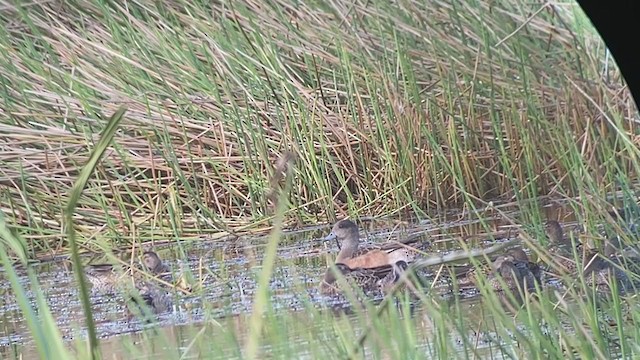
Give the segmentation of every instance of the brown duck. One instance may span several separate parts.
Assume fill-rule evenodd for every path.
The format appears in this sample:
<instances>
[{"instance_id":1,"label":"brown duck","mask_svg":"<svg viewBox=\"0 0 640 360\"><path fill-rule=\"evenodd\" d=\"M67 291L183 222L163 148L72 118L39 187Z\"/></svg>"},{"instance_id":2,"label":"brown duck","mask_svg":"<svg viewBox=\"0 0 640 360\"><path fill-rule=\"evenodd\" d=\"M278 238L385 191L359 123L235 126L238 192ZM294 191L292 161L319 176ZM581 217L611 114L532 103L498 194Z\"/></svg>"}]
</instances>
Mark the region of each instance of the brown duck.
<instances>
[{"instance_id":1,"label":"brown duck","mask_svg":"<svg viewBox=\"0 0 640 360\"><path fill-rule=\"evenodd\" d=\"M139 299L152 310L153 313L160 313L168 310L173 302L171 296L167 291L156 284L146 280L140 270L134 271L130 269L124 270L119 266L111 264L96 264L94 265L88 265L85 269L85 273L87 278L92 285L92 291L103 294L125 293L127 298L140 305ZM142 256L142 267L151 275L158 277L163 280L170 282L172 278L170 269L154 251L145 251Z\"/></svg>"},{"instance_id":2,"label":"brown duck","mask_svg":"<svg viewBox=\"0 0 640 360\"><path fill-rule=\"evenodd\" d=\"M337 263L332 267L328 268L320 285L320 293L327 295L332 295L344 293L343 283L338 280L340 276L344 279L344 283L352 289L360 288L364 293L369 293L383 291L390 288L396 283L407 266L406 262L401 260L397 264L391 265L386 265L375 268L350 268L346 265L341 263Z\"/></svg>"},{"instance_id":3,"label":"brown duck","mask_svg":"<svg viewBox=\"0 0 640 360\"><path fill-rule=\"evenodd\" d=\"M491 288L496 291L511 290L516 290L523 287L526 283L526 278L530 272L525 268L519 268L514 264L514 260L511 256L501 255L496 258L491 264L472 268L465 273L456 275L457 284L460 289L478 288L481 284L483 280Z\"/></svg>"},{"instance_id":4,"label":"brown duck","mask_svg":"<svg viewBox=\"0 0 640 360\"><path fill-rule=\"evenodd\" d=\"M352 269L361 268L375 268L387 265L392 265L400 261L404 261L408 263L414 260L418 252L406 245L417 242L417 238L411 238L402 243L388 243L372 249L368 248L364 249L359 247L360 241L358 229L357 225L351 220L341 220L334 225L330 234L322 240L327 241L337 240L341 247L335 262L343 264Z\"/></svg>"},{"instance_id":5,"label":"brown duck","mask_svg":"<svg viewBox=\"0 0 640 360\"><path fill-rule=\"evenodd\" d=\"M579 272L588 272L600 266L597 252L593 250L588 249L579 243L574 247L570 239L565 237L561 226L557 221L553 220L546 221L545 231L549 241L548 251L550 256L545 259L550 268L548 271L552 274L559 275L575 274ZM575 252L579 258L577 263L573 252Z\"/></svg>"}]
</instances>

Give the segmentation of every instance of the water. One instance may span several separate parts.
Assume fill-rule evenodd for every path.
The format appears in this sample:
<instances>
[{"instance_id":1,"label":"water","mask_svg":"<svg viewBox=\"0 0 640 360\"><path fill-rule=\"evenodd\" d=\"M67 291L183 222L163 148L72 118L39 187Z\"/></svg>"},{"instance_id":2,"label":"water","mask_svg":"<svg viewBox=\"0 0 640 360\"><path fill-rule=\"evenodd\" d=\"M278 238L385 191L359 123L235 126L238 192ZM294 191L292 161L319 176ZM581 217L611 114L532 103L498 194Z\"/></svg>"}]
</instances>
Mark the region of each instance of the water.
<instances>
[{"instance_id":1,"label":"water","mask_svg":"<svg viewBox=\"0 0 640 360\"><path fill-rule=\"evenodd\" d=\"M230 326L234 329L230 348L219 350L229 357L237 357L242 339L246 335L248 316L251 312L256 285L267 237L245 237L234 241L204 241L183 243L179 246L153 248L173 269L188 268L196 283L203 287L190 297L176 293L176 308L174 312L160 315L157 323L162 335L158 348L146 348L140 352L140 358L150 358L155 352L186 347L196 335L190 325L199 324L216 329ZM338 249L335 244L326 244L319 240L329 232L330 226L318 226L287 232L280 242L276 264L270 284L272 305L276 312L287 312L294 319L305 319L304 305L309 302L319 308L329 307L327 299L319 294L317 288L328 262L333 260ZM390 221L378 221L367 223L364 228L370 242L382 242L409 232L424 231L429 232L434 251L456 248L460 241L476 246L485 246L496 239L505 239L515 236L514 226L504 223L494 222L488 232L477 220L469 220L455 214L452 221L439 221L437 226L430 222L400 224ZM34 266L38 281L64 338L70 341L86 336L82 311L73 274L63 259ZM116 357L129 358L130 350L124 351L121 344L124 336L135 340L141 331L152 326L130 315L122 299L116 296L103 296L92 294L91 298L98 335L103 339L102 346ZM7 356L18 347L27 354L33 350L32 338L7 280L0 282L0 310L2 314L0 336L1 355ZM21 283L26 289L30 289L26 271L18 269ZM476 302L467 302L465 306L474 314L478 314ZM292 342L298 341L302 350L310 339L296 338L294 333ZM427 317L426 310L418 307L413 315ZM420 332L428 334L431 330L427 322ZM491 221L491 215L488 209L483 215ZM502 214L516 215L503 208ZM165 338L174 339L175 343L167 343ZM28 295L33 300L34 294L29 291Z\"/></svg>"}]
</instances>

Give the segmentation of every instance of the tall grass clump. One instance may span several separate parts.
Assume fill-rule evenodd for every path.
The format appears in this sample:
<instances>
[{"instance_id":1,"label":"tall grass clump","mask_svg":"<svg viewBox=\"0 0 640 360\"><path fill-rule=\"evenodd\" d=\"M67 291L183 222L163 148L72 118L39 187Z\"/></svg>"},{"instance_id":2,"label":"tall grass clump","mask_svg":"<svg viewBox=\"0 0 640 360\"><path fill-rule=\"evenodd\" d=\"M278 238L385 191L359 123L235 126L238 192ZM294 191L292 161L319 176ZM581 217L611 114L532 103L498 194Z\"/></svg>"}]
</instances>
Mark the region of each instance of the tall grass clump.
<instances>
[{"instance_id":1,"label":"tall grass clump","mask_svg":"<svg viewBox=\"0 0 640 360\"><path fill-rule=\"evenodd\" d=\"M77 220L81 237L119 245L137 238L154 239L172 236L265 228L271 204L267 196L270 163L287 150L299 158L286 222L305 222L353 213L379 214L408 211L419 214L453 206L472 206L487 199L524 200L546 195L561 196L596 195L600 197L620 187L620 173L635 179L637 157L633 103L614 66L603 75L605 47L574 3L539 4L510 1L486 2L434 2L304 3L292 12L286 2L248 3L173 2L120 4L94 1L3 4L1 39L4 110L2 114L3 211L27 236L37 250L53 250L59 247L61 220L66 197L107 118L123 103L130 111L79 203Z\"/></svg>"}]
</instances>

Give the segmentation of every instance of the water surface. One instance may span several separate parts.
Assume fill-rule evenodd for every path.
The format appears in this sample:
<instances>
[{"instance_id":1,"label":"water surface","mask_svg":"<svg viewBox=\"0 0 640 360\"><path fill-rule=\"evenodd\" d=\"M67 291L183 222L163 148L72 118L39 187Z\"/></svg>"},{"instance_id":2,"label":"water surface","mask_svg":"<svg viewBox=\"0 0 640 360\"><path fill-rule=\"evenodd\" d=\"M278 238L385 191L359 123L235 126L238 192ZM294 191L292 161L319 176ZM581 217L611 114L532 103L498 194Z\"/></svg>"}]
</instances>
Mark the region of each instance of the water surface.
<instances>
[{"instance_id":1,"label":"water surface","mask_svg":"<svg viewBox=\"0 0 640 360\"><path fill-rule=\"evenodd\" d=\"M148 330L138 350L140 358L151 358L155 354L188 347L195 337L212 336L229 337L228 347L216 349L221 358L240 357L254 294L268 236L249 236L234 240L181 242L177 245L153 247L174 269L188 269L194 281L203 287L192 295L176 294L176 308L170 313L158 315L157 324L150 324L131 316L121 298L117 296L103 296L92 294L91 300L98 333L104 349L115 358L130 358L132 349L123 349L123 337L136 342L144 330L152 328L158 330L157 342L149 341ZM317 287L328 263L333 260L338 250L337 244L318 241L330 231L329 224L287 231L280 242L274 273L270 282L271 302L276 314L287 314L289 321L307 326L318 326L317 333L327 324L309 322L305 310L309 306L326 309L344 306L348 309L348 304L336 304L318 293ZM364 222L362 231L368 242L375 243L404 237L408 233L425 232L434 252L456 249L462 241L471 246L485 246L514 237L518 227L506 222L491 221L498 216L487 210L483 215L488 226L463 214L449 214L448 220L435 222L429 221L406 223L389 220ZM86 336L82 311L73 274L63 259L35 265L39 283L64 338L70 341ZM17 349L27 353L33 350L32 338L7 280L0 282L0 310L2 314L2 329L0 333L0 347L4 356L8 356ZM303 358L310 343L318 341L299 334L285 332L286 342ZM481 326L470 330L470 339L459 338L460 345L473 340L480 349L484 340L490 345L495 337L482 335ZM475 298L462 302L463 311L469 311L469 320L476 316L484 316L481 303ZM430 352L427 344L431 335L430 321L422 321L423 327L416 332L425 338L425 355ZM417 305L409 316L429 318L429 310ZM25 270L18 270L23 287L30 289ZM518 215L514 209L503 209L502 214ZM558 218L557 209L550 209L550 216Z\"/></svg>"}]
</instances>

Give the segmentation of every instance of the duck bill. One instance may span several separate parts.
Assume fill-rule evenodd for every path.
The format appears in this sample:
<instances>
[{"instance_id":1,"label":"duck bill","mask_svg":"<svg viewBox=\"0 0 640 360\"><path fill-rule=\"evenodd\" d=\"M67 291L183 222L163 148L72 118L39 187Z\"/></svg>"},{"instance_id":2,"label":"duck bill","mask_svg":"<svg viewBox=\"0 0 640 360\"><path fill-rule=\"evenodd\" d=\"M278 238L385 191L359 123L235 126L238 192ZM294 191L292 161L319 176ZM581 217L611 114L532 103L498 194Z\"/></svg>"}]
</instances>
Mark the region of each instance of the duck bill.
<instances>
[{"instance_id":1,"label":"duck bill","mask_svg":"<svg viewBox=\"0 0 640 360\"><path fill-rule=\"evenodd\" d=\"M324 242L332 241L337 239L337 235L336 237L335 233L331 232L330 234L323 238L322 239L323 243Z\"/></svg>"},{"instance_id":2,"label":"duck bill","mask_svg":"<svg viewBox=\"0 0 640 360\"><path fill-rule=\"evenodd\" d=\"M336 240L335 241L338 248L339 249L341 249L341 247L337 237L335 233L333 232L330 233L330 234L325 237L320 239L320 241L327 242Z\"/></svg>"}]
</instances>

